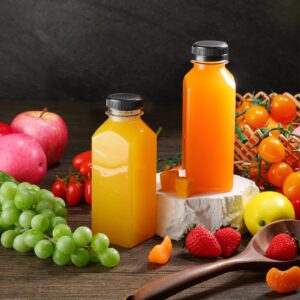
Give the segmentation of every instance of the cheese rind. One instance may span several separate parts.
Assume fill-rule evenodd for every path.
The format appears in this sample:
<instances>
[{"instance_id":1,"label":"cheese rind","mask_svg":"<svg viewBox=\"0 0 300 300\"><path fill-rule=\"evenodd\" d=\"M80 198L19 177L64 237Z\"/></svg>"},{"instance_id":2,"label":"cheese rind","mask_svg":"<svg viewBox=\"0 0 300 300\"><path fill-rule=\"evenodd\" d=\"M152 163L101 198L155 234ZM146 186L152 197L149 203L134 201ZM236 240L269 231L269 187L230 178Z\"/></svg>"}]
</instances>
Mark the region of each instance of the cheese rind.
<instances>
[{"instance_id":1,"label":"cheese rind","mask_svg":"<svg viewBox=\"0 0 300 300\"><path fill-rule=\"evenodd\" d=\"M157 176L158 213L157 216L157 235L163 237L167 235L174 240L179 240L187 229L194 224L202 226L214 232L222 226L232 225L240 231L244 231L243 210L245 203L260 191L253 181L234 174L234 185L232 191L225 193L205 194L197 195L187 198L182 198L176 197L175 193L160 192L160 187L159 176ZM184 170L181 170L181 176L184 176Z\"/></svg>"}]
</instances>

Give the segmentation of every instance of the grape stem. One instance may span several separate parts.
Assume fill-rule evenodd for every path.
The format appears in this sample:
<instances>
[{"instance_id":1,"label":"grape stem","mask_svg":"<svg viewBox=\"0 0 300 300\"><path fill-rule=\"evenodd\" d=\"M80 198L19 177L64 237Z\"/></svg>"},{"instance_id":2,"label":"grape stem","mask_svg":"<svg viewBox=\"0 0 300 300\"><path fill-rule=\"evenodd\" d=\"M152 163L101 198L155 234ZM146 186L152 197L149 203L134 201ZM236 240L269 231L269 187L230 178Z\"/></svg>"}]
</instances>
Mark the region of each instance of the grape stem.
<instances>
[{"instance_id":1,"label":"grape stem","mask_svg":"<svg viewBox=\"0 0 300 300\"><path fill-rule=\"evenodd\" d=\"M52 242L55 246L56 242L53 238L52 238L46 234L44 233L43 233L45 238Z\"/></svg>"}]
</instances>

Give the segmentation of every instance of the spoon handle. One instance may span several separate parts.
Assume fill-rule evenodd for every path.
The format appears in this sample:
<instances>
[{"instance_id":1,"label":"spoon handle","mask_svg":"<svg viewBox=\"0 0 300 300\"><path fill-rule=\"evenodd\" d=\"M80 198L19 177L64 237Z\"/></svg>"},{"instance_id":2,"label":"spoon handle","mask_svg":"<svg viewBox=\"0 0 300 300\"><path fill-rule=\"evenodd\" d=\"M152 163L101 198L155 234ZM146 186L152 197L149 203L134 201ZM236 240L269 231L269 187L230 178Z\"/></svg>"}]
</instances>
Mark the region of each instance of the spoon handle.
<instances>
[{"instance_id":1,"label":"spoon handle","mask_svg":"<svg viewBox=\"0 0 300 300\"><path fill-rule=\"evenodd\" d=\"M235 258L230 259L222 260L204 264L186 269L161 278L150 283L141 288L136 291L125 299L129 300L141 300L160 299L164 299L181 291L189 287L224 273L238 269L245 265L249 263L249 262Z\"/></svg>"}]
</instances>

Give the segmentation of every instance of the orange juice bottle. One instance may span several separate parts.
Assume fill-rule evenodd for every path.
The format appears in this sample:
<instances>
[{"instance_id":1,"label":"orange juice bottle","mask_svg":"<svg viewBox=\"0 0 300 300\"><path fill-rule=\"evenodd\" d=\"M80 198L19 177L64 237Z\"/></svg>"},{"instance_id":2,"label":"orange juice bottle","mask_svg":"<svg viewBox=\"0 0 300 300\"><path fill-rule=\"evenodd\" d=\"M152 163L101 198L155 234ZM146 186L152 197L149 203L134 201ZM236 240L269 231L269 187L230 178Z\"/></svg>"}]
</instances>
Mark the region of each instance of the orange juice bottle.
<instances>
[{"instance_id":1,"label":"orange juice bottle","mask_svg":"<svg viewBox=\"0 0 300 300\"><path fill-rule=\"evenodd\" d=\"M231 73L227 70L225 66L228 61L228 46L226 42L212 41L201 41L193 44L192 49L193 58L192 62L195 66L185 75L183 85L183 128L182 141L183 165L186 170L186 176L193 179L193 193L220 192L231 191L233 184L234 151L235 97L235 80Z\"/></svg>"},{"instance_id":2,"label":"orange juice bottle","mask_svg":"<svg viewBox=\"0 0 300 300\"><path fill-rule=\"evenodd\" d=\"M96 131L92 137L92 228L94 233L99 232L107 234L112 243L128 248L132 247L153 236L156 230L156 158L157 148L156 135L141 119L143 103L143 99L137 94L118 93L109 95L106 100L108 118Z\"/></svg>"}]
</instances>

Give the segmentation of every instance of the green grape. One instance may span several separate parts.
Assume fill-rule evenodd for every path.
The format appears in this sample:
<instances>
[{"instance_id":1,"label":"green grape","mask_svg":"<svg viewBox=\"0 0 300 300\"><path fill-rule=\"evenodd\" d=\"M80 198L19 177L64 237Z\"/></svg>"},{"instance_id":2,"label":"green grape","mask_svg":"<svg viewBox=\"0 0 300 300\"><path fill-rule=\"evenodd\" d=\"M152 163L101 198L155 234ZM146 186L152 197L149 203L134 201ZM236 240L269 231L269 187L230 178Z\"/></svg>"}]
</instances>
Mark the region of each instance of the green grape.
<instances>
[{"instance_id":1,"label":"green grape","mask_svg":"<svg viewBox=\"0 0 300 300\"><path fill-rule=\"evenodd\" d=\"M7 248L11 248L13 247L13 243L15 238L18 234L19 233L15 230L10 229L2 233L1 238L1 243L3 247Z\"/></svg>"},{"instance_id":2,"label":"green grape","mask_svg":"<svg viewBox=\"0 0 300 300\"><path fill-rule=\"evenodd\" d=\"M102 264L106 267L112 268L119 264L120 260L120 256L118 251L116 249L112 248L108 248L106 251L100 254L99 255L99 259Z\"/></svg>"},{"instance_id":3,"label":"green grape","mask_svg":"<svg viewBox=\"0 0 300 300\"><path fill-rule=\"evenodd\" d=\"M5 197L4 198L0 192L0 202L2 207L2 204L6 201L7 201Z\"/></svg>"},{"instance_id":4,"label":"green grape","mask_svg":"<svg viewBox=\"0 0 300 300\"><path fill-rule=\"evenodd\" d=\"M38 197L39 201L41 201L45 200L50 201L54 199L54 197L53 193L45 189L40 189L38 192Z\"/></svg>"},{"instance_id":5,"label":"green grape","mask_svg":"<svg viewBox=\"0 0 300 300\"><path fill-rule=\"evenodd\" d=\"M32 198L34 204L35 204L39 201L37 200L38 198L38 192L33 189L29 189L28 191L30 194Z\"/></svg>"},{"instance_id":6,"label":"green grape","mask_svg":"<svg viewBox=\"0 0 300 300\"><path fill-rule=\"evenodd\" d=\"M19 184L18 185L17 189L18 191L23 190L27 190L31 188L31 184L27 182L23 182Z\"/></svg>"},{"instance_id":7,"label":"green grape","mask_svg":"<svg viewBox=\"0 0 300 300\"><path fill-rule=\"evenodd\" d=\"M0 226L3 231L4 229L4 231L12 228L12 225L5 224L2 219L2 214L0 214Z\"/></svg>"},{"instance_id":8,"label":"green grape","mask_svg":"<svg viewBox=\"0 0 300 300\"><path fill-rule=\"evenodd\" d=\"M43 210L48 209L53 209L53 207L52 203L48 200L42 200L36 203L36 211L37 213L41 213Z\"/></svg>"},{"instance_id":9,"label":"green grape","mask_svg":"<svg viewBox=\"0 0 300 300\"><path fill-rule=\"evenodd\" d=\"M67 254L62 253L56 249L55 249L53 253L52 258L55 264L59 266L63 266L69 264L70 260L71 260L71 256L69 255L65 255Z\"/></svg>"},{"instance_id":10,"label":"green grape","mask_svg":"<svg viewBox=\"0 0 300 300\"><path fill-rule=\"evenodd\" d=\"M10 207L3 210L1 215L3 224L12 225L17 222L20 214L20 211L18 209Z\"/></svg>"},{"instance_id":11,"label":"green grape","mask_svg":"<svg viewBox=\"0 0 300 300\"><path fill-rule=\"evenodd\" d=\"M92 249L94 249L98 254L103 252L107 250L109 245L109 239L105 234L101 233L97 233L92 237L91 244Z\"/></svg>"},{"instance_id":12,"label":"green grape","mask_svg":"<svg viewBox=\"0 0 300 300\"><path fill-rule=\"evenodd\" d=\"M63 236L67 236L72 237L72 233L71 229L68 225L64 224L59 224L55 226L52 232L52 234L53 238L57 240L61 237Z\"/></svg>"},{"instance_id":13,"label":"green grape","mask_svg":"<svg viewBox=\"0 0 300 300\"><path fill-rule=\"evenodd\" d=\"M65 207L66 206L65 202L62 198L58 197L55 197L54 199L54 203L57 204L58 204Z\"/></svg>"},{"instance_id":14,"label":"green grape","mask_svg":"<svg viewBox=\"0 0 300 300\"><path fill-rule=\"evenodd\" d=\"M38 214L39 215L34 216L31 221L31 227L34 229L40 230L42 232L46 231L48 228L50 223L49 222L48 218L46 216Z\"/></svg>"},{"instance_id":15,"label":"green grape","mask_svg":"<svg viewBox=\"0 0 300 300\"><path fill-rule=\"evenodd\" d=\"M52 254L54 250L54 249L53 245L51 241L47 240L43 239L45 240L41 240L35 245L34 249L34 253L35 251L36 256L42 259L46 259L50 257Z\"/></svg>"},{"instance_id":16,"label":"green grape","mask_svg":"<svg viewBox=\"0 0 300 300\"><path fill-rule=\"evenodd\" d=\"M32 210L26 210L22 212L19 217L19 222L20 226L26 229L29 229L31 226L31 222L32 218L36 215L35 214Z\"/></svg>"},{"instance_id":17,"label":"green grape","mask_svg":"<svg viewBox=\"0 0 300 300\"><path fill-rule=\"evenodd\" d=\"M24 235L22 234L16 236L13 242L13 247L17 252L21 252L21 253L30 251L31 249L32 248L28 247L24 240Z\"/></svg>"},{"instance_id":18,"label":"green grape","mask_svg":"<svg viewBox=\"0 0 300 300\"><path fill-rule=\"evenodd\" d=\"M40 190L40 187L38 186L39 185L31 184L30 190L37 192Z\"/></svg>"},{"instance_id":19,"label":"green grape","mask_svg":"<svg viewBox=\"0 0 300 300\"><path fill-rule=\"evenodd\" d=\"M32 207L34 200L31 193L28 191L24 189L23 190L19 190L16 194L14 200L15 204L18 209L23 210L29 209Z\"/></svg>"},{"instance_id":20,"label":"green grape","mask_svg":"<svg viewBox=\"0 0 300 300\"><path fill-rule=\"evenodd\" d=\"M29 230L24 233L23 234L26 245L32 248L34 248L37 243L41 240L44 239L44 235L41 231L34 229L30 229L32 230Z\"/></svg>"},{"instance_id":21,"label":"green grape","mask_svg":"<svg viewBox=\"0 0 300 300\"><path fill-rule=\"evenodd\" d=\"M12 200L6 200L2 205L2 210L4 210L8 208L16 208L15 202Z\"/></svg>"},{"instance_id":22,"label":"green grape","mask_svg":"<svg viewBox=\"0 0 300 300\"><path fill-rule=\"evenodd\" d=\"M57 216L55 217L50 220L51 226L53 228L57 226L59 224L67 224L66 220L62 217Z\"/></svg>"},{"instance_id":23,"label":"green grape","mask_svg":"<svg viewBox=\"0 0 300 300\"><path fill-rule=\"evenodd\" d=\"M20 225L19 221L16 221L14 224L15 229L20 229L20 230L24 228Z\"/></svg>"},{"instance_id":24,"label":"green grape","mask_svg":"<svg viewBox=\"0 0 300 300\"><path fill-rule=\"evenodd\" d=\"M90 255L88 251L86 249L82 248L77 248L74 253L71 254L71 260L74 265L78 267L82 267L87 265L89 263L90 259Z\"/></svg>"},{"instance_id":25,"label":"green grape","mask_svg":"<svg viewBox=\"0 0 300 300\"><path fill-rule=\"evenodd\" d=\"M73 234L73 238L75 242L76 246L80 247L88 245L91 242L92 238L92 234L91 229L85 226L80 226L75 230Z\"/></svg>"},{"instance_id":26,"label":"green grape","mask_svg":"<svg viewBox=\"0 0 300 300\"><path fill-rule=\"evenodd\" d=\"M42 213L40 214L45 216L50 220L56 216L53 210L51 209L45 209L41 212Z\"/></svg>"},{"instance_id":27,"label":"green grape","mask_svg":"<svg viewBox=\"0 0 300 300\"><path fill-rule=\"evenodd\" d=\"M90 256L90 260L94 263L98 263L100 262L99 257L99 255L94 249L90 248L89 250Z\"/></svg>"},{"instance_id":28,"label":"green grape","mask_svg":"<svg viewBox=\"0 0 300 300\"><path fill-rule=\"evenodd\" d=\"M64 254L69 255L73 253L75 249L75 244L74 239L68 236L61 236L57 241L56 245L56 249L60 252Z\"/></svg>"},{"instance_id":29,"label":"green grape","mask_svg":"<svg viewBox=\"0 0 300 300\"><path fill-rule=\"evenodd\" d=\"M67 213L67 209L63 206L59 204L55 204L54 207L54 211L57 216L66 217L68 212Z\"/></svg>"},{"instance_id":30,"label":"green grape","mask_svg":"<svg viewBox=\"0 0 300 300\"><path fill-rule=\"evenodd\" d=\"M14 200L15 195L17 190L17 184L13 182L4 182L1 187L0 190L1 194L5 199L10 200Z\"/></svg>"}]
</instances>

